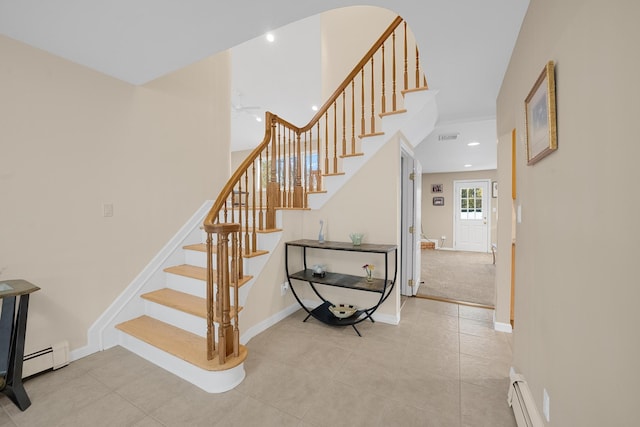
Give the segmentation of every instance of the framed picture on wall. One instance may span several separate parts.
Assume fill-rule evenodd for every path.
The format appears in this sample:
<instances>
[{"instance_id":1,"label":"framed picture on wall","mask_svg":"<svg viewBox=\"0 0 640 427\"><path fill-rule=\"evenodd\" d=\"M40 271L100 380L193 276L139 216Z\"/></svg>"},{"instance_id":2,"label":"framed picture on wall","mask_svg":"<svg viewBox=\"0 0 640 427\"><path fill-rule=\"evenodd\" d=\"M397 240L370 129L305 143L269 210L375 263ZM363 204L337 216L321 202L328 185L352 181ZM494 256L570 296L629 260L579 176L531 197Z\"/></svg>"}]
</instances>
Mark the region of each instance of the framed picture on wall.
<instances>
[{"instance_id":1,"label":"framed picture on wall","mask_svg":"<svg viewBox=\"0 0 640 427\"><path fill-rule=\"evenodd\" d=\"M433 205L436 206L444 206L444 197L433 197Z\"/></svg>"},{"instance_id":2,"label":"framed picture on wall","mask_svg":"<svg viewBox=\"0 0 640 427\"><path fill-rule=\"evenodd\" d=\"M525 101L525 113L526 143L527 165L533 165L557 149L556 114L555 84L554 71L554 65L553 61L549 61L538 78Z\"/></svg>"},{"instance_id":3,"label":"framed picture on wall","mask_svg":"<svg viewBox=\"0 0 640 427\"><path fill-rule=\"evenodd\" d=\"M443 184L432 184L431 188L431 192L434 193L442 193L443 191Z\"/></svg>"}]
</instances>

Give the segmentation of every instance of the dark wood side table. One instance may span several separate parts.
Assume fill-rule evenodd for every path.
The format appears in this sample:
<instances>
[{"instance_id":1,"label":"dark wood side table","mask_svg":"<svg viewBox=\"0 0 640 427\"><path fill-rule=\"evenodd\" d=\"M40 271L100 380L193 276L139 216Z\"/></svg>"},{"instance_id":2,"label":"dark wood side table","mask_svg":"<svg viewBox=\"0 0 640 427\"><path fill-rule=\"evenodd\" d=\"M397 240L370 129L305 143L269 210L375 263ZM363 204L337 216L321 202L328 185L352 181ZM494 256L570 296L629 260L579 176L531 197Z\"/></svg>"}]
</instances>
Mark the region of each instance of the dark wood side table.
<instances>
[{"instance_id":1,"label":"dark wood side table","mask_svg":"<svg viewBox=\"0 0 640 427\"><path fill-rule=\"evenodd\" d=\"M22 374L27 317L30 294L40 289L40 288L24 280L10 280L0 281L0 297L2 301L2 311L0 315L0 391L12 400L20 410L24 411L30 406L31 402L24 388L22 381ZM18 307L16 312L16 297L19 297Z\"/></svg>"}]
</instances>

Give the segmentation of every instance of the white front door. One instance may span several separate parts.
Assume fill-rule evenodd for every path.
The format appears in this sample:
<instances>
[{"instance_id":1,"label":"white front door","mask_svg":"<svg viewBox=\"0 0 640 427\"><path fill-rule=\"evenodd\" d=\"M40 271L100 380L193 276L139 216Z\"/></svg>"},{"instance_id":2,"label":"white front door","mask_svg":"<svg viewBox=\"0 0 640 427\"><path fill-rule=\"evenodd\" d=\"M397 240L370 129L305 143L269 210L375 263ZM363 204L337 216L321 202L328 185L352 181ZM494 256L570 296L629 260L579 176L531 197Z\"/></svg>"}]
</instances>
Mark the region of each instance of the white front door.
<instances>
[{"instance_id":1,"label":"white front door","mask_svg":"<svg viewBox=\"0 0 640 427\"><path fill-rule=\"evenodd\" d=\"M476 180L472 181L454 181L455 200L454 211L454 249L462 251L488 252L489 216L489 180Z\"/></svg>"}]
</instances>

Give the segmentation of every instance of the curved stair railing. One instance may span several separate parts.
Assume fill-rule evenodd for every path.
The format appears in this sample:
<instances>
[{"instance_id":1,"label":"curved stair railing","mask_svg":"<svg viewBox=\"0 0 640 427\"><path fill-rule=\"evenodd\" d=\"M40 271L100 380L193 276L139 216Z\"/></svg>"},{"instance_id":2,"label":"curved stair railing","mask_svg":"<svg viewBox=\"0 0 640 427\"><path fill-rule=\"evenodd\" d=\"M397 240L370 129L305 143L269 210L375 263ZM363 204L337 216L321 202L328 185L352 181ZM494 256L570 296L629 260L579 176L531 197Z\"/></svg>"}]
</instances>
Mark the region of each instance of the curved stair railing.
<instances>
[{"instance_id":1,"label":"curved stair railing","mask_svg":"<svg viewBox=\"0 0 640 427\"><path fill-rule=\"evenodd\" d=\"M213 265L214 241L217 241L218 269L207 268L207 288L212 290L207 297L207 311L218 314L228 322L219 326L219 338L226 341L218 343L220 363L239 346L239 333L237 327L237 314L229 315L230 283L235 283L237 296L237 282L244 276L241 256L246 258L265 253L257 248L257 234L276 230L276 210L281 209L307 209L307 195L324 192L323 177L341 175L341 159L363 155L359 146L364 138L382 134L375 128L379 118L387 115L405 112L400 106L399 96L409 91L429 89L420 64L418 49L405 21L398 16L373 45L310 121L304 127L298 127L270 112L265 113L265 135L262 141L234 172L214 203L204 222L204 229L207 234L207 253L209 265ZM215 356L214 333L209 332L207 341L209 361ZM227 259L227 252L237 255L230 270L221 267L221 259ZM208 329L213 332L213 313L208 320ZM236 319L234 333L229 323L230 316ZM221 241L231 249L222 252ZM397 42L397 32L401 32L402 40ZM220 284L214 294L214 282ZM235 228L228 228L227 224L235 224ZM401 74L402 82L397 82Z\"/></svg>"}]
</instances>

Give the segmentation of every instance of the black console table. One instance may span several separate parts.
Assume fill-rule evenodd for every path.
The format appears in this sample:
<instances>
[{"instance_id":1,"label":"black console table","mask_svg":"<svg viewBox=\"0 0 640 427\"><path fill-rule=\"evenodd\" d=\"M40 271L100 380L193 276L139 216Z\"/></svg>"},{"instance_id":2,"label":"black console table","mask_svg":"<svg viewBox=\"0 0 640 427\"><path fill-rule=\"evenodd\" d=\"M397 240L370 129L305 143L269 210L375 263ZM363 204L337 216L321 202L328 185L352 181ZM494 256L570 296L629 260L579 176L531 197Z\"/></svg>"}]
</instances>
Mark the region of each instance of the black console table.
<instances>
[{"instance_id":1,"label":"black console table","mask_svg":"<svg viewBox=\"0 0 640 427\"><path fill-rule=\"evenodd\" d=\"M40 288L24 280L7 280L0 282L0 297L2 301L2 311L0 317L0 391L12 400L20 410L24 411L30 406L31 402L24 388L22 381L22 372L28 307L30 293L35 292ZM19 296L18 310L16 314L16 300Z\"/></svg>"},{"instance_id":2,"label":"black console table","mask_svg":"<svg viewBox=\"0 0 640 427\"><path fill-rule=\"evenodd\" d=\"M356 333L361 336L355 325L367 319L373 320L372 315L390 294L395 284L397 273L397 246L380 244L363 244L355 246L351 243L326 241L322 243L315 240L298 240L285 243L285 267L288 281L293 294L298 302L308 313L305 322L311 316L329 325L338 326L352 326ZM326 272L323 277L314 276L314 271L307 266L308 249L369 253L380 254L384 259L384 278L374 278L369 282L365 277L331 272ZM357 309L354 314L346 318L338 318L328 309L335 305L323 297L317 288L318 284L378 293L380 297L375 305L370 307ZM307 308L299 298L292 283L292 279L308 283L311 288L322 301L320 305L312 309ZM289 253L290 247L302 248L303 269L290 274L289 263ZM389 256L393 254L394 271L392 280L389 276Z\"/></svg>"}]
</instances>

